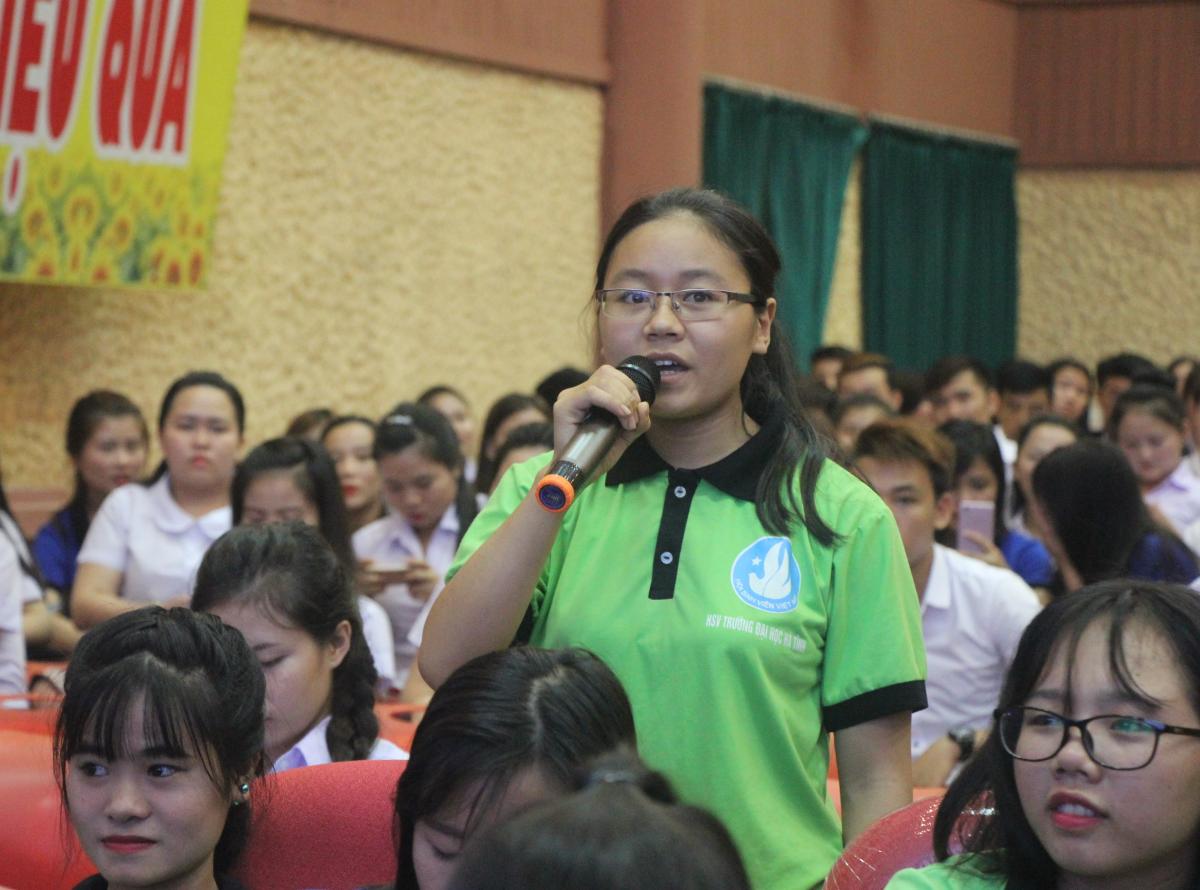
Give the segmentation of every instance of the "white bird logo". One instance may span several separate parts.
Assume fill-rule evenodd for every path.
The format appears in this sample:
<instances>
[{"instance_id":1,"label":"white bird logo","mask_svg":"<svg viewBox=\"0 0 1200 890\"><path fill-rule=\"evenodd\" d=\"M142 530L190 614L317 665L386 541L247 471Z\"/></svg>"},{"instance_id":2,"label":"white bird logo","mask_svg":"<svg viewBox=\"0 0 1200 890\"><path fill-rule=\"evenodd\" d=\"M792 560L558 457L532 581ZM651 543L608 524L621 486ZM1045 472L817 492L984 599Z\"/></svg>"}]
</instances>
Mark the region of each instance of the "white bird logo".
<instances>
[{"instance_id":1,"label":"white bird logo","mask_svg":"<svg viewBox=\"0 0 1200 890\"><path fill-rule=\"evenodd\" d=\"M751 572L748 579L750 587L754 594L775 601L782 600L790 595L792 588L788 563L784 549L786 544L782 541L778 541L768 551L764 561L762 575Z\"/></svg>"}]
</instances>

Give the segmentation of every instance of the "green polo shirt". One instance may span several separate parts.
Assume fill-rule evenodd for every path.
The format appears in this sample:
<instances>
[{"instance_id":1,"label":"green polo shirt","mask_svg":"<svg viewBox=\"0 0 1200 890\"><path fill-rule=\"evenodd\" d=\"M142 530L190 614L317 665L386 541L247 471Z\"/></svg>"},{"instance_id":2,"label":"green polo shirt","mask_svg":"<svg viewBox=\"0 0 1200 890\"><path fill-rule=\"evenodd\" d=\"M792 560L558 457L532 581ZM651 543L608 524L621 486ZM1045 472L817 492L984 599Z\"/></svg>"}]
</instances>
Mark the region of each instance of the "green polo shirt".
<instances>
[{"instance_id":1,"label":"green polo shirt","mask_svg":"<svg viewBox=\"0 0 1200 890\"><path fill-rule=\"evenodd\" d=\"M826 793L829 732L925 706L925 665L918 600L891 511L862 482L826 460L815 494L819 513L845 540L831 548L818 545L800 525L788 538L768 533L755 514L755 490L761 473L780 440L783 425L776 418L730 456L701 470L670 469L642 437L631 446L605 478L586 487L569 510L531 597L527 641L542 647L584 646L603 658L621 679L633 704L641 756L672 779L683 799L712 809L731 830L758 890L795 890L819 884L841 851L840 821ZM448 578L519 505L547 460L542 455L510 470L465 537Z\"/></svg>"},{"instance_id":2,"label":"green polo shirt","mask_svg":"<svg viewBox=\"0 0 1200 890\"><path fill-rule=\"evenodd\" d=\"M1001 872L985 870L974 855L952 856L943 862L917 869L905 869L895 874L886 886L888 890L952 890L998 890L1005 887L1007 880Z\"/></svg>"}]
</instances>

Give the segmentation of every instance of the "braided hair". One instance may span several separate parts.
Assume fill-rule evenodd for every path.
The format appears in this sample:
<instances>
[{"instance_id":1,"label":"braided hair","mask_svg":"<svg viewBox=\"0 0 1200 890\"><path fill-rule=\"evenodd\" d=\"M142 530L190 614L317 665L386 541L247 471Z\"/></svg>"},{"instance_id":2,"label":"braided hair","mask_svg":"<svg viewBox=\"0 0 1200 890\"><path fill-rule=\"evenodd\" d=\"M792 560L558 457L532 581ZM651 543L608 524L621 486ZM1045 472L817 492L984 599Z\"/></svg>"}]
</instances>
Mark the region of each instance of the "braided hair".
<instances>
[{"instance_id":1,"label":"braided hair","mask_svg":"<svg viewBox=\"0 0 1200 890\"><path fill-rule=\"evenodd\" d=\"M194 609L206 611L231 601L257 603L270 614L313 637L321 645L330 641L344 621L351 627L349 650L339 665L333 669L331 719L325 735L333 762L366 759L378 738L379 726L374 710L374 689L378 676L363 633L362 622L351 577L317 529L298 521L235 528L216 541L206 554L198 570L193 601Z\"/></svg>"}]
</instances>

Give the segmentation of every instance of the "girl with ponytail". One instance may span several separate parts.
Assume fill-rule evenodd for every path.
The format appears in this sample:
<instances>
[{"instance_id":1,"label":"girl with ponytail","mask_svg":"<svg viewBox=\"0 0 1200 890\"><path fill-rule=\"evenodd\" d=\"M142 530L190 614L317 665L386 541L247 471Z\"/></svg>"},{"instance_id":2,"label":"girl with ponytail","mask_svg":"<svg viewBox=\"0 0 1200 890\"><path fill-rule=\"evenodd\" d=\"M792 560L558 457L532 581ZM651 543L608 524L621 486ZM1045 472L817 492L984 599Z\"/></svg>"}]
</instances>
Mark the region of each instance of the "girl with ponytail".
<instances>
[{"instance_id":1,"label":"girl with ponytail","mask_svg":"<svg viewBox=\"0 0 1200 890\"><path fill-rule=\"evenodd\" d=\"M478 510L473 490L463 476L463 457L454 428L436 409L416 403L399 403L379 422L373 450L390 514L358 530L352 538L356 556L367 564L365 590L380 590L376 598L390 616L395 644L395 686L402 688L403 701L427 701L431 691L410 670L420 641L426 615L443 586L443 577L464 534Z\"/></svg>"},{"instance_id":2,"label":"girl with ponytail","mask_svg":"<svg viewBox=\"0 0 1200 890\"><path fill-rule=\"evenodd\" d=\"M350 575L317 529L298 521L283 523L237 527L219 539L206 554L197 575L192 607L215 615L243 633L258 658L266 678L266 753L276 772L300 766L361 759L406 759L406 753L378 735L378 722L373 709L377 674L364 635Z\"/></svg>"}]
</instances>

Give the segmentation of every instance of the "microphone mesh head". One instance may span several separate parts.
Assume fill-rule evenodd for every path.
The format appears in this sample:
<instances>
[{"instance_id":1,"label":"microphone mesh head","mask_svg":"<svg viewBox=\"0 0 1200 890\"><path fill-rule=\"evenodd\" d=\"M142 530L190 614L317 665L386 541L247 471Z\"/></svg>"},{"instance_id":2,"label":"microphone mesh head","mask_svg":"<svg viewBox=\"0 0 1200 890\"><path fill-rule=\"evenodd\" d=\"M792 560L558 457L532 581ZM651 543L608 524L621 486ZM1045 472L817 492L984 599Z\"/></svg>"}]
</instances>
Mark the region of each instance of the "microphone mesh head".
<instances>
[{"instance_id":1,"label":"microphone mesh head","mask_svg":"<svg viewBox=\"0 0 1200 890\"><path fill-rule=\"evenodd\" d=\"M641 399L653 405L657 389L661 381L659 369L653 362L644 356L634 355L626 358L618 365L618 369L632 380L637 388Z\"/></svg>"}]
</instances>

